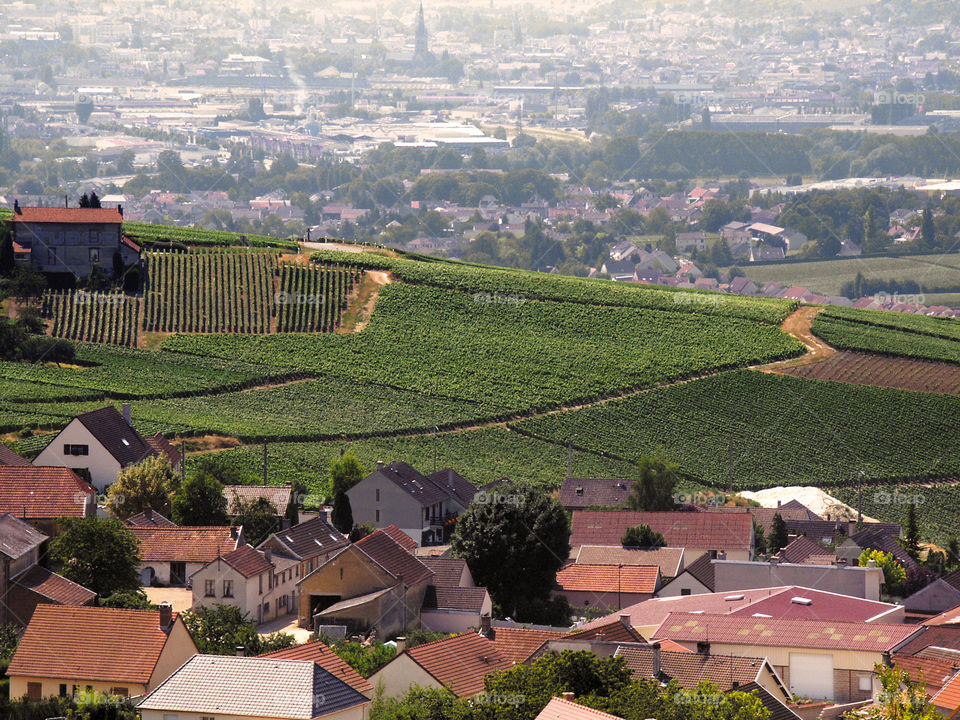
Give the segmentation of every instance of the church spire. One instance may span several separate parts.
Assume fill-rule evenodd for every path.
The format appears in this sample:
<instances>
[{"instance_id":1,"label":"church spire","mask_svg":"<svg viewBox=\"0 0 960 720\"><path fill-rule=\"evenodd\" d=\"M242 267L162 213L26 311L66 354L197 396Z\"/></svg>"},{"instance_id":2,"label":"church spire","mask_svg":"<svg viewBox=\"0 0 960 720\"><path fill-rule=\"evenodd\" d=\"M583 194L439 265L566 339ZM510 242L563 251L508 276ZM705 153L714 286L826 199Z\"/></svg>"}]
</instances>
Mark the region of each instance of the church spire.
<instances>
[{"instance_id":1,"label":"church spire","mask_svg":"<svg viewBox=\"0 0 960 720\"><path fill-rule=\"evenodd\" d=\"M429 54L428 45L428 36L425 24L422 1L419 6L415 35L415 44L414 59L420 61L426 60Z\"/></svg>"}]
</instances>

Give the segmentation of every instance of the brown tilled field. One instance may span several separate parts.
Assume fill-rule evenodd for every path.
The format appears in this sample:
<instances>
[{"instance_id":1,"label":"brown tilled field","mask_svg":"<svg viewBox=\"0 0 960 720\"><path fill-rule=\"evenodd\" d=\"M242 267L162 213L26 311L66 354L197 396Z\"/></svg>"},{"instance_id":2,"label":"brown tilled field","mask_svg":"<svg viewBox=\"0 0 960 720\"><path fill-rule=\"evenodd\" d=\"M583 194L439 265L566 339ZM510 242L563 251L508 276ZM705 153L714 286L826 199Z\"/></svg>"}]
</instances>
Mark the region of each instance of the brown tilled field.
<instances>
[{"instance_id":1,"label":"brown tilled field","mask_svg":"<svg viewBox=\"0 0 960 720\"><path fill-rule=\"evenodd\" d=\"M820 362L780 369L780 373L800 378L850 383L941 394L960 395L960 365L946 363L885 356L875 354L840 351Z\"/></svg>"}]
</instances>

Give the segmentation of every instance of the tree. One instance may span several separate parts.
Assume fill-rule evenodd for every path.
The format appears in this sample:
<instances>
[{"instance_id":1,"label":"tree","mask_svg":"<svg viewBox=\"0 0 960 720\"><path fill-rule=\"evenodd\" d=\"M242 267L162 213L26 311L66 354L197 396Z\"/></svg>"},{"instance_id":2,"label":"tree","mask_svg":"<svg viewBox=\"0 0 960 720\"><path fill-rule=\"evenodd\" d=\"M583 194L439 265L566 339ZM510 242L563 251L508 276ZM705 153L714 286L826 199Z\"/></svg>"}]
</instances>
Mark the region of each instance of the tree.
<instances>
[{"instance_id":1,"label":"tree","mask_svg":"<svg viewBox=\"0 0 960 720\"><path fill-rule=\"evenodd\" d=\"M888 594L898 594L906 579L906 572L902 566L892 554L877 550L864 549L859 557L858 564L862 567L868 567L871 560L883 571L885 588Z\"/></svg>"},{"instance_id":2,"label":"tree","mask_svg":"<svg viewBox=\"0 0 960 720\"><path fill-rule=\"evenodd\" d=\"M239 497L235 497L230 511L234 517L234 524L243 528L246 541L250 544L256 546L280 528L277 508L267 499L262 497L246 501Z\"/></svg>"},{"instance_id":3,"label":"tree","mask_svg":"<svg viewBox=\"0 0 960 720\"><path fill-rule=\"evenodd\" d=\"M767 542L765 536L764 526L754 521L753 525L754 533L754 550L756 554L765 554L767 549Z\"/></svg>"},{"instance_id":4,"label":"tree","mask_svg":"<svg viewBox=\"0 0 960 720\"><path fill-rule=\"evenodd\" d=\"M913 560L918 560L920 553L920 531L918 525L916 514L915 504L911 502L907 507L907 518L904 542L904 548Z\"/></svg>"},{"instance_id":5,"label":"tree","mask_svg":"<svg viewBox=\"0 0 960 720\"><path fill-rule=\"evenodd\" d=\"M178 525L184 526L223 525L228 524L227 502L222 485L213 474L199 473L190 477L180 488L174 496L171 505L171 519Z\"/></svg>"},{"instance_id":6,"label":"tree","mask_svg":"<svg viewBox=\"0 0 960 720\"><path fill-rule=\"evenodd\" d=\"M234 655L239 647L243 647L248 655L258 655L262 653L293 646L295 642L294 636L283 633L276 633L263 638L258 635L256 624L235 605L216 604L212 606L199 606L185 612L181 616L201 654Z\"/></svg>"},{"instance_id":7,"label":"tree","mask_svg":"<svg viewBox=\"0 0 960 720\"><path fill-rule=\"evenodd\" d=\"M0 277L10 277L15 272L15 256L13 246L13 234L8 223L4 222L0 226Z\"/></svg>"},{"instance_id":8,"label":"tree","mask_svg":"<svg viewBox=\"0 0 960 720\"><path fill-rule=\"evenodd\" d=\"M136 592L141 588L139 575L140 553L138 538L120 521L114 518L65 519L66 530L51 541L50 550L53 559L63 564L61 575L95 592L103 598L118 592Z\"/></svg>"},{"instance_id":9,"label":"tree","mask_svg":"<svg viewBox=\"0 0 960 720\"><path fill-rule=\"evenodd\" d=\"M536 617L528 617L527 612L536 613L535 604L549 599L557 571L569 556L570 529L565 512L557 500L529 488L507 484L497 488L496 492L480 493L459 518L451 541L453 555L465 559L477 584L487 587L499 613L524 621L536 621Z\"/></svg>"},{"instance_id":10,"label":"tree","mask_svg":"<svg viewBox=\"0 0 960 720\"><path fill-rule=\"evenodd\" d=\"M620 540L623 547L640 547L645 548L664 547L666 543L664 536L660 533L652 530L650 526L642 523L641 525L628 528Z\"/></svg>"},{"instance_id":11,"label":"tree","mask_svg":"<svg viewBox=\"0 0 960 720\"><path fill-rule=\"evenodd\" d=\"M303 503L307 495L308 488L302 480L296 479L291 482L291 497L288 503L285 515L291 526L299 524L299 508Z\"/></svg>"},{"instance_id":12,"label":"tree","mask_svg":"<svg viewBox=\"0 0 960 720\"><path fill-rule=\"evenodd\" d=\"M776 554L786 546L789 542L789 537L786 523L780 513L776 513L772 522L770 536L767 544L770 554Z\"/></svg>"},{"instance_id":13,"label":"tree","mask_svg":"<svg viewBox=\"0 0 960 720\"><path fill-rule=\"evenodd\" d=\"M353 516L349 498L346 492L340 489L334 497L333 506L331 514L331 522L337 530L344 534L349 534L353 527Z\"/></svg>"},{"instance_id":14,"label":"tree","mask_svg":"<svg viewBox=\"0 0 960 720\"><path fill-rule=\"evenodd\" d=\"M173 470L166 456L161 454L149 457L144 460L121 471L117 481L108 487L106 504L109 510L120 519L125 519L148 508L156 510L165 516L169 516L171 500L179 485L179 477Z\"/></svg>"},{"instance_id":15,"label":"tree","mask_svg":"<svg viewBox=\"0 0 960 720\"><path fill-rule=\"evenodd\" d=\"M865 716L868 720L939 720L943 717L931 701L925 685L922 681L914 681L906 671L896 666L887 666L878 663L875 667L876 676L882 689L877 697L877 701L866 709Z\"/></svg>"},{"instance_id":16,"label":"tree","mask_svg":"<svg viewBox=\"0 0 960 720\"><path fill-rule=\"evenodd\" d=\"M935 228L931 209L928 204L923 210L921 217L921 237L923 245L926 249L933 249L935 246Z\"/></svg>"},{"instance_id":17,"label":"tree","mask_svg":"<svg viewBox=\"0 0 960 720\"><path fill-rule=\"evenodd\" d=\"M101 607L145 610L157 609L157 605L150 602L146 594L141 588L136 591L124 591L115 593L98 601Z\"/></svg>"},{"instance_id":18,"label":"tree","mask_svg":"<svg viewBox=\"0 0 960 720\"><path fill-rule=\"evenodd\" d=\"M959 562L960 564L960 543L955 536L950 536L947 545L947 563L950 568L956 567Z\"/></svg>"},{"instance_id":19,"label":"tree","mask_svg":"<svg viewBox=\"0 0 960 720\"><path fill-rule=\"evenodd\" d=\"M674 490L677 480L677 466L659 457L651 456L643 456L638 464L638 478L633 482L631 492L627 500L627 505L631 510L642 511L656 511L671 510L675 507Z\"/></svg>"},{"instance_id":20,"label":"tree","mask_svg":"<svg viewBox=\"0 0 960 720\"><path fill-rule=\"evenodd\" d=\"M331 490L334 497L339 492L346 492L363 479L366 473L362 464L354 454L349 451L338 459L332 462L329 469L329 473L331 484Z\"/></svg>"}]
</instances>

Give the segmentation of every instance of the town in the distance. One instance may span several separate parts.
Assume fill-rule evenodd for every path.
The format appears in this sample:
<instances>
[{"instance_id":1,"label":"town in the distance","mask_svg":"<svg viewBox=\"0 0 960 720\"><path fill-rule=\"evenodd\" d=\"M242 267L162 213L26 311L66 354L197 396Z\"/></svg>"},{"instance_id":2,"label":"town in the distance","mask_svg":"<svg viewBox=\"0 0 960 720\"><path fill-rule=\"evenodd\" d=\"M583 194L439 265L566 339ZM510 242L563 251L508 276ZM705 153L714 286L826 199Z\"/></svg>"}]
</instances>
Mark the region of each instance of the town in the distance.
<instances>
[{"instance_id":1,"label":"town in the distance","mask_svg":"<svg viewBox=\"0 0 960 720\"><path fill-rule=\"evenodd\" d=\"M0 720L958 720L960 708L960 10L945 0L845 0L833 3L541 0L257 2L19 0L0 6Z\"/></svg>"}]
</instances>

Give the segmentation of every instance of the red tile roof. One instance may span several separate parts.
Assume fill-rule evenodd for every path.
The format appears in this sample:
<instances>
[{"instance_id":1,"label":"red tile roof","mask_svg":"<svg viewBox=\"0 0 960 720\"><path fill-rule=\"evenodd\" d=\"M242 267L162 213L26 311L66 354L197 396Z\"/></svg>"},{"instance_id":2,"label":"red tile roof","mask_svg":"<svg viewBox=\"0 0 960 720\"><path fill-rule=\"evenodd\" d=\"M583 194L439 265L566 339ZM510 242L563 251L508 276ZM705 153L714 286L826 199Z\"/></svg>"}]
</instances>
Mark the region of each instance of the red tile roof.
<instances>
[{"instance_id":1,"label":"red tile roof","mask_svg":"<svg viewBox=\"0 0 960 720\"><path fill-rule=\"evenodd\" d=\"M572 515L570 544L574 547L585 545L598 545L621 546L620 539L628 528L644 524L663 535L668 546L675 547L733 550L745 550L751 547L753 536L752 517L745 513L666 512L605 511L574 511Z\"/></svg>"},{"instance_id":2,"label":"red tile roof","mask_svg":"<svg viewBox=\"0 0 960 720\"><path fill-rule=\"evenodd\" d=\"M474 632L468 632L463 634L417 646L406 651L407 655L439 682L460 697L471 696L484 690L483 678L490 673L508 669L514 664L500 653L493 642Z\"/></svg>"},{"instance_id":3,"label":"red tile roof","mask_svg":"<svg viewBox=\"0 0 960 720\"><path fill-rule=\"evenodd\" d=\"M918 682L922 679L930 695L936 694L960 669L960 658L948 659L929 657L909 656L898 653L894 653L891 658L893 663L908 674L913 681Z\"/></svg>"},{"instance_id":4,"label":"red tile roof","mask_svg":"<svg viewBox=\"0 0 960 720\"><path fill-rule=\"evenodd\" d=\"M235 485L226 485L223 490L228 506L228 511L232 512L234 504L236 499L246 502L254 501L261 498L267 499L276 509L278 515L282 516L286 514L292 493L292 486Z\"/></svg>"},{"instance_id":5,"label":"red tile roof","mask_svg":"<svg viewBox=\"0 0 960 720\"><path fill-rule=\"evenodd\" d=\"M10 448L4 444L0 442L0 465L18 465L22 466L31 464L30 462L24 458L23 458Z\"/></svg>"},{"instance_id":6,"label":"red tile roof","mask_svg":"<svg viewBox=\"0 0 960 720\"><path fill-rule=\"evenodd\" d=\"M577 564L596 565L659 565L662 577L672 578L677 575L685 554L683 548L674 548L664 547L648 549L585 545L581 547L576 559Z\"/></svg>"},{"instance_id":7,"label":"red tile roof","mask_svg":"<svg viewBox=\"0 0 960 720\"><path fill-rule=\"evenodd\" d=\"M570 633L561 637L560 641L573 640L595 639L598 634L603 634L603 641L614 642L643 642L644 638L631 627L629 628L621 621L619 617L611 618L607 616L602 623Z\"/></svg>"},{"instance_id":8,"label":"red tile roof","mask_svg":"<svg viewBox=\"0 0 960 720\"><path fill-rule=\"evenodd\" d=\"M747 683L755 681L763 668L764 657L740 657L689 652L675 652L660 648L660 674L657 678L662 680L675 679L685 689L696 689L700 681L705 681L717 685L722 693ZM622 645L615 651L615 656L624 658L625 662L635 679L654 677L654 650L649 647L643 647Z\"/></svg>"},{"instance_id":9,"label":"red tile roof","mask_svg":"<svg viewBox=\"0 0 960 720\"><path fill-rule=\"evenodd\" d=\"M464 588L453 586L441 586L429 585L423 601L423 609L435 609L474 613L478 614L482 611L488 595L486 589L482 587Z\"/></svg>"},{"instance_id":10,"label":"red tile roof","mask_svg":"<svg viewBox=\"0 0 960 720\"><path fill-rule=\"evenodd\" d=\"M176 524L155 510L150 509L146 509L141 512L129 517L124 521L126 525L132 526L176 527Z\"/></svg>"},{"instance_id":11,"label":"red tile roof","mask_svg":"<svg viewBox=\"0 0 960 720\"><path fill-rule=\"evenodd\" d=\"M391 524L383 528L381 530L392 538L405 549L411 552L418 547L418 543L412 538L395 525Z\"/></svg>"},{"instance_id":12,"label":"red tile roof","mask_svg":"<svg viewBox=\"0 0 960 720\"><path fill-rule=\"evenodd\" d=\"M433 571L435 575L433 579L432 584L436 586L459 587L466 567L465 561L461 558L441 557L443 558L431 557L420 557L421 562Z\"/></svg>"},{"instance_id":13,"label":"red tile roof","mask_svg":"<svg viewBox=\"0 0 960 720\"><path fill-rule=\"evenodd\" d=\"M153 450L156 455L165 455L172 466L176 467L181 459L181 454L159 431L155 436L144 436L144 440Z\"/></svg>"},{"instance_id":14,"label":"red tile roof","mask_svg":"<svg viewBox=\"0 0 960 720\"><path fill-rule=\"evenodd\" d=\"M926 620L922 624L926 626L960 626L960 606L958 606Z\"/></svg>"},{"instance_id":15,"label":"red tile roof","mask_svg":"<svg viewBox=\"0 0 960 720\"><path fill-rule=\"evenodd\" d=\"M96 593L45 568L39 566L35 566L15 578L12 582L22 588L29 590L42 596L55 604L71 606L88 605L96 597Z\"/></svg>"},{"instance_id":16,"label":"red tile roof","mask_svg":"<svg viewBox=\"0 0 960 720\"><path fill-rule=\"evenodd\" d=\"M521 628L510 628L493 626L490 639L504 658L515 663L523 663L547 641L560 638L565 634L559 631L544 630Z\"/></svg>"},{"instance_id":17,"label":"red tile roof","mask_svg":"<svg viewBox=\"0 0 960 720\"><path fill-rule=\"evenodd\" d=\"M602 593L620 592L653 594L658 588L659 566L629 566L569 564L557 572L556 583L561 591L578 591Z\"/></svg>"},{"instance_id":18,"label":"red tile roof","mask_svg":"<svg viewBox=\"0 0 960 720\"><path fill-rule=\"evenodd\" d=\"M932 646L960 650L960 626L954 625L936 625L934 626L922 626L924 631L900 649L900 653L912 655L917 654L927 648Z\"/></svg>"},{"instance_id":19,"label":"red tile roof","mask_svg":"<svg viewBox=\"0 0 960 720\"><path fill-rule=\"evenodd\" d=\"M413 586L432 579L434 574L425 564L406 550L388 535L379 530L359 540L355 545L396 578L401 579L406 586Z\"/></svg>"},{"instance_id":20,"label":"red tile roof","mask_svg":"<svg viewBox=\"0 0 960 720\"><path fill-rule=\"evenodd\" d=\"M947 717L952 717L956 709L960 707L960 673L957 673L949 680L933 698L933 703L936 707L945 709Z\"/></svg>"},{"instance_id":21,"label":"red tile roof","mask_svg":"<svg viewBox=\"0 0 960 720\"><path fill-rule=\"evenodd\" d=\"M65 517L83 517L88 506L88 498L94 494L94 488L80 478L69 468L61 467L4 465L0 467L0 512L9 512L17 517L31 519L47 519Z\"/></svg>"},{"instance_id":22,"label":"red tile roof","mask_svg":"<svg viewBox=\"0 0 960 720\"><path fill-rule=\"evenodd\" d=\"M129 528L140 541L142 562L195 562L207 563L236 549L239 541L233 535L233 528L224 526L169 527L135 526Z\"/></svg>"},{"instance_id":23,"label":"red tile roof","mask_svg":"<svg viewBox=\"0 0 960 720\"><path fill-rule=\"evenodd\" d=\"M373 687L369 681L362 676L320 640L314 640L300 645L263 654L259 657L292 660L309 660L317 663L333 675L346 683L362 694L368 695L373 691Z\"/></svg>"},{"instance_id":24,"label":"red tile roof","mask_svg":"<svg viewBox=\"0 0 960 720\"><path fill-rule=\"evenodd\" d=\"M606 713L565 699L554 697L538 715L535 720L619 720L618 716Z\"/></svg>"},{"instance_id":25,"label":"red tile roof","mask_svg":"<svg viewBox=\"0 0 960 720\"><path fill-rule=\"evenodd\" d=\"M745 607L732 609L728 614L736 616L751 616L755 614L765 614L775 618L795 619L799 618L854 622L882 621L885 614L898 612L901 608L897 605L808 588L792 587L759 599ZM899 619L887 621L897 623Z\"/></svg>"},{"instance_id":26,"label":"red tile roof","mask_svg":"<svg viewBox=\"0 0 960 720\"><path fill-rule=\"evenodd\" d=\"M12 222L46 223L79 223L118 224L122 223L123 217L116 208L70 208L48 207L21 207L19 213L14 213L11 217Z\"/></svg>"},{"instance_id":27,"label":"red tile roof","mask_svg":"<svg viewBox=\"0 0 960 720\"><path fill-rule=\"evenodd\" d=\"M268 562L263 552L255 549L250 544L245 544L237 549L224 555L220 559L246 578L254 577L272 571L274 567L272 563Z\"/></svg>"},{"instance_id":28,"label":"red tile roof","mask_svg":"<svg viewBox=\"0 0 960 720\"><path fill-rule=\"evenodd\" d=\"M653 639L668 638L681 642L711 642L744 645L830 649L870 652L887 652L907 640L920 629L916 626L877 623L843 622L823 620L740 617L727 615L704 615L689 613L670 613L653 634Z\"/></svg>"},{"instance_id":29,"label":"red tile roof","mask_svg":"<svg viewBox=\"0 0 960 720\"><path fill-rule=\"evenodd\" d=\"M41 604L37 606L8 669L8 675L47 678L64 678L93 681L148 684L168 636L159 626L160 611L119 609L92 607L73 607Z\"/></svg>"}]
</instances>

